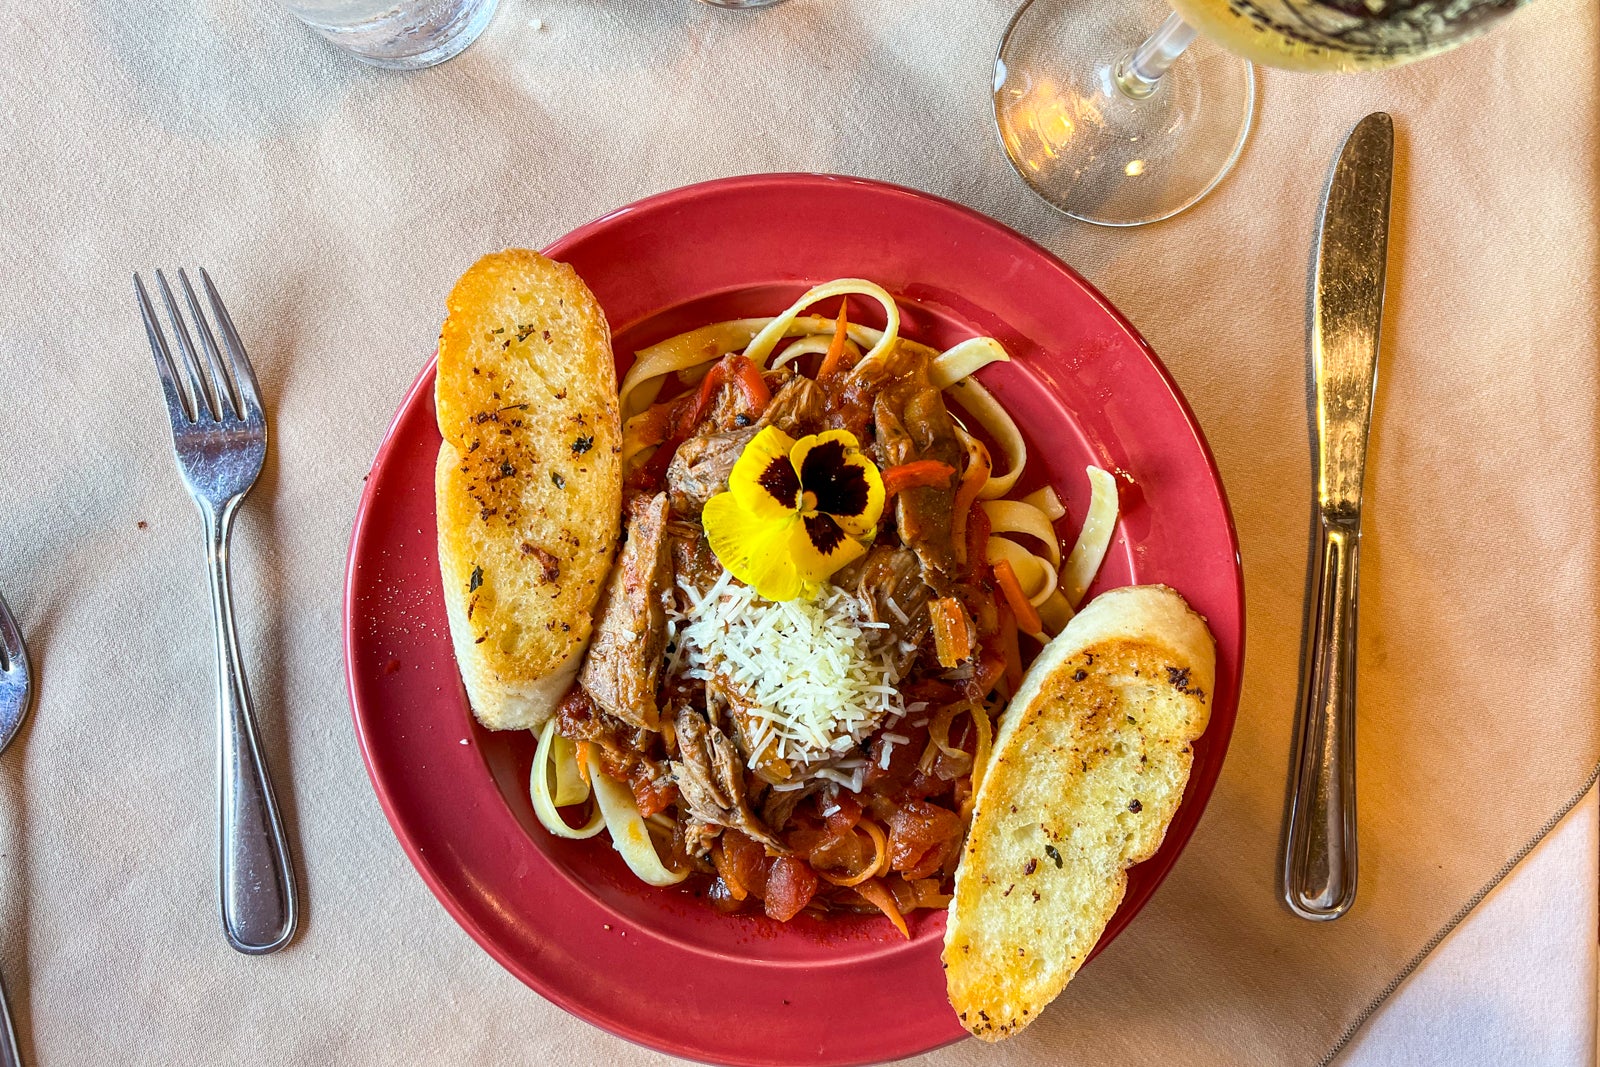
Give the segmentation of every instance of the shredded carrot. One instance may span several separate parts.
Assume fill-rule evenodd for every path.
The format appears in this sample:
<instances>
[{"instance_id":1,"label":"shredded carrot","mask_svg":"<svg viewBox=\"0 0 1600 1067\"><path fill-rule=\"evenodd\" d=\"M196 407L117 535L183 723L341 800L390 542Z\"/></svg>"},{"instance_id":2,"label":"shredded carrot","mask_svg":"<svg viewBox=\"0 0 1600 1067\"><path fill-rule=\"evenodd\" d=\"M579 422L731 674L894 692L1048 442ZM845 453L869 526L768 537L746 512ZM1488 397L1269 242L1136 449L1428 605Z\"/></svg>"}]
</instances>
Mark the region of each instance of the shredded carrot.
<instances>
[{"instance_id":1,"label":"shredded carrot","mask_svg":"<svg viewBox=\"0 0 1600 1067\"><path fill-rule=\"evenodd\" d=\"M1001 559L992 564L994 574L997 582L1015 616L1016 624L1021 630L1030 634L1042 633L1042 623L1036 608L1032 605L1024 594L1009 560Z\"/></svg>"},{"instance_id":2,"label":"shredded carrot","mask_svg":"<svg viewBox=\"0 0 1600 1067\"><path fill-rule=\"evenodd\" d=\"M955 468L939 460L918 460L886 468L881 474L886 501L903 490L920 487L941 488L947 486L950 479L955 473Z\"/></svg>"},{"instance_id":3,"label":"shredded carrot","mask_svg":"<svg viewBox=\"0 0 1600 1067\"><path fill-rule=\"evenodd\" d=\"M929 608L938 662L944 667L953 667L971 655L971 639L966 614L959 601L952 597L942 597L930 603Z\"/></svg>"},{"instance_id":4,"label":"shredded carrot","mask_svg":"<svg viewBox=\"0 0 1600 1067\"><path fill-rule=\"evenodd\" d=\"M987 448L979 441L973 440L968 462L964 470L954 498L952 513L952 539L959 563L967 563L970 549L966 535L970 514L977 505L978 494L988 479L993 466Z\"/></svg>"},{"instance_id":5,"label":"shredded carrot","mask_svg":"<svg viewBox=\"0 0 1600 1067\"><path fill-rule=\"evenodd\" d=\"M906 939L910 939L908 927L890 891L878 879L871 879L852 888L865 900L879 909Z\"/></svg>"},{"instance_id":6,"label":"shredded carrot","mask_svg":"<svg viewBox=\"0 0 1600 1067\"><path fill-rule=\"evenodd\" d=\"M847 301L842 301L837 318L834 335L816 376L818 381L823 380L835 373L839 368L845 355L848 336Z\"/></svg>"},{"instance_id":7,"label":"shredded carrot","mask_svg":"<svg viewBox=\"0 0 1600 1067\"><path fill-rule=\"evenodd\" d=\"M591 785L589 769L589 758L590 742L580 740L576 745L576 755L577 769L580 777L586 785Z\"/></svg>"},{"instance_id":8,"label":"shredded carrot","mask_svg":"<svg viewBox=\"0 0 1600 1067\"><path fill-rule=\"evenodd\" d=\"M999 642L1005 664L1004 677L1010 693L1014 694L1020 685L1023 672L1020 655L1017 621L1014 614L1006 603L998 605L999 629Z\"/></svg>"}]
</instances>

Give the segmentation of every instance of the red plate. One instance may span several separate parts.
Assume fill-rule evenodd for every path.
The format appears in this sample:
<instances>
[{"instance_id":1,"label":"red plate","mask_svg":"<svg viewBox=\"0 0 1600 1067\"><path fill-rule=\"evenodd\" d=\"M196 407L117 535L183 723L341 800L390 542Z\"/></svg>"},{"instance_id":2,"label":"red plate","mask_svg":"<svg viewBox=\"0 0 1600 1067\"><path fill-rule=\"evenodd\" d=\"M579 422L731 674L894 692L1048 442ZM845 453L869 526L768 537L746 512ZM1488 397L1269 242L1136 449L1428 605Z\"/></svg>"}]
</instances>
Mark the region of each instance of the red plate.
<instances>
[{"instance_id":1,"label":"red plate","mask_svg":"<svg viewBox=\"0 0 1600 1067\"><path fill-rule=\"evenodd\" d=\"M499 962L550 1001L615 1034L671 1054L730 1064L856 1065L914 1055L962 1037L938 965L944 913L916 912L907 943L882 919L856 917L777 924L758 916L724 917L683 889L651 889L629 875L605 840L557 841L539 828L527 794L533 736L482 731L471 717L452 657L436 562L433 472L438 445L431 362L408 391L373 464L352 533L344 603L346 669L356 728L374 788L403 847L446 910ZM873 279L898 296L909 337L942 347L978 333L997 337L1015 359L980 374L1028 435L1027 488L1053 483L1071 513L1061 529L1073 537L1087 507L1089 462L1126 475L1117 533L1095 588L1162 581L1178 589L1208 619L1218 641L1217 685L1209 730L1198 743L1187 795L1158 855L1131 870L1128 892L1100 943L1106 945L1145 904L1191 835L1218 775L1234 721L1243 643L1243 587L1228 505L1206 442L1175 385L1134 329L1071 269L1030 241L969 209L903 188L853 178L768 174L710 182L652 197L593 222L550 246L548 255L572 264L597 295L614 329L620 374L638 347L708 321L778 311L813 283L846 275Z\"/></svg>"}]
</instances>

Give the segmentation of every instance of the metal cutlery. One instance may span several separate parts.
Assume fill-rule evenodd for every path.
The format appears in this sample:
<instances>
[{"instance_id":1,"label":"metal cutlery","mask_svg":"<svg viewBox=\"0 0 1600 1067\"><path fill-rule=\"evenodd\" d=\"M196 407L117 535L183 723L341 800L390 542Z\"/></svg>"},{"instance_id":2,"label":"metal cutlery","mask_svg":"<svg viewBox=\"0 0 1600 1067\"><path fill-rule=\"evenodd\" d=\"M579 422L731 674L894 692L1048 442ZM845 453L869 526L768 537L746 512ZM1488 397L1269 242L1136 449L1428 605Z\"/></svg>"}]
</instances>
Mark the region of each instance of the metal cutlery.
<instances>
[{"instance_id":1,"label":"metal cutlery","mask_svg":"<svg viewBox=\"0 0 1600 1067\"><path fill-rule=\"evenodd\" d=\"M1374 113L1357 124L1343 146L1324 202L1316 262L1311 331L1311 352L1317 448L1315 544L1309 586L1311 602L1302 660L1298 739L1286 825L1283 877L1285 900L1294 913L1311 920L1336 920L1352 906L1357 886L1357 842L1354 743L1358 551L1361 537L1361 499L1384 294L1388 225L1393 162L1393 124L1388 114Z\"/></svg>"},{"instance_id":2,"label":"metal cutlery","mask_svg":"<svg viewBox=\"0 0 1600 1067\"><path fill-rule=\"evenodd\" d=\"M27 650L19 628L4 598L0 596L0 754L4 751L19 733L29 710L31 698L31 674ZM2 981L0 981L0 1067L21 1067L22 1063L16 1030Z\"/></svg>"},{"instance_id":3,"label":"metal cutlery","mask_svg":"<svg viewBox=\"0 0 1600 1067\"><path fill-rule=\"evenodd\" d=\"M157 270L155 278L175 344L169 344L142 280L134 275L136 295L152 349L171 424L176 464L203 520L216 642L220 831L220 907L225 934L231 947L246 954L265 954L283 947L293 936L297 919L296 889L288 849L260 745L235 627L229 572L229 536L236 509L259 475L267 449L267 427L254 372L232 321L206 271L199 273L216 327L215 333L184 270L177 275L193 327L194 339L164 274Z\"/></svg>"}]
</instances>

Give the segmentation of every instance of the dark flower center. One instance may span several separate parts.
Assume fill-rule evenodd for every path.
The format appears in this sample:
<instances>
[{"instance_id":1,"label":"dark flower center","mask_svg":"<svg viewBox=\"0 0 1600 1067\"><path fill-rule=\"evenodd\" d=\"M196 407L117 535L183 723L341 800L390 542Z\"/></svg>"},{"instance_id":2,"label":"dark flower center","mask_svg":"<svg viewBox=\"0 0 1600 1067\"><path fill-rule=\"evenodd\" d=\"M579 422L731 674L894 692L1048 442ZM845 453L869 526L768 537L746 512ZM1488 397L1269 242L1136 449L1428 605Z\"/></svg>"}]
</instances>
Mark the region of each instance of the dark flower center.
<instances>
[{"instance_id":1,"label":"dark flower center","mask_svg":"<svg viewBox=\"0 0 1600 1067\"><path fill-rule=\"evenodd\" d=\"M815 494L817 510L831 514L845 516L858 516L866 511L869 494L869 487L863 470L859 466L846 463L846 445L839 440L828 440L814 447L807 453L801 467L800 479L807 491Z\"/></svg>"},{"instance_id":2,"label":"dark flower center","mask_svg":"<svg viewBox=\"0 0 1600 1067\"><path fill-rule=\"evenodd\" d=\"M823 514L806 515L803 520L809 539L818 552L825 557L831 555L845 539L845 533L829 515Z\"/></svg>"},{"instance_id":3,"label":"dark flower center","mask_svg":"<svg viewBox=\"0 0 1600 1067\"><path fill-rule=\"evenodd\" d=\"M800 480L788 458L784 456L772 458L757 480L759 485L777 501L787 507L796 507L796 498L801 488Z\"/></svg>"}]
</instances>

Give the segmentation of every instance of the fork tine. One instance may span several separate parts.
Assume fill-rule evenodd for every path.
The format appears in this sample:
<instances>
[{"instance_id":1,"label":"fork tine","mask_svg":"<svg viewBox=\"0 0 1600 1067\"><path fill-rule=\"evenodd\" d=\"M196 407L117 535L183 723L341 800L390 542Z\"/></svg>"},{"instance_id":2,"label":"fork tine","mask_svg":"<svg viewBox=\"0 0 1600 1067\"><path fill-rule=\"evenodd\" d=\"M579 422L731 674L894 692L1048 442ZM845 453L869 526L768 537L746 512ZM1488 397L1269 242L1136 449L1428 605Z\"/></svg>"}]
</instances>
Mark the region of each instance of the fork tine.
<instances>
[{"instance_id":1,"label":"fork tine","mask_svg":"<svg viewBox=\"0 0 1600 1067\"><path fill-rule=\"evenodd\" d=\"M188 392L177 382L176 371L166 339L160 328L155 310L140 276L135 272L134 282L142 318L145 326L162 386L170 417L175 428L193 418Z\"/></svg>"},{"instance_id":2,"label":"fork tine","mask_svg":"<svg viewBox=\"0 0 1600 1067\"><path fill-rule=\"evenodd\" d=\"M258 385L252 365L230 315L208 273L204 268L199 268L200 277L230 357L232 377L239 398L245 407L241 414L248 416L262 412Z\"/></svg>"},{"instance_id":3,"label":"fork tine","mask_svg":"<svg viewBox=\"0 0 1600 1067\"><path fill-rule=\"evenodd\" d=\"M237 394L232 377L226 368L206 316L201 307L184 269L180 268L178 274L181 288L195 324L195 332L205 353L214 395L218 403L219 416L243 417L242 407L235 398Z\"/></svg>"},{"instance_id":4,"label":"fork tine","mask_svg":"<svg viewBox=\"0 0 1600 1067\"><path fill-rule=\"evenodd\" d=\"M0 668L7 673L18 667L25 669L27 661L25 648L20 630L3 597L0 595Z\"/></svg>"},{"instance_id":5,"label":"fork tine","mask_svg":"<svg viewBox=\"0 0 1600 1067\"><path fill-rule=\"evenodd\" d=\"M196 401L195 414L197 422L203 414L209 414L214 421L219 420L219 409L211 393L208 380L202 370L187 329L164 273L158 269L155 273L157 284L177 341Z\"/></svg>"}]
</instances>

